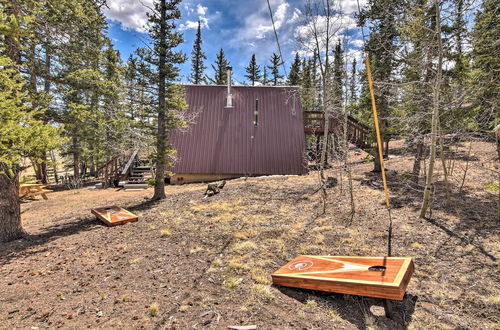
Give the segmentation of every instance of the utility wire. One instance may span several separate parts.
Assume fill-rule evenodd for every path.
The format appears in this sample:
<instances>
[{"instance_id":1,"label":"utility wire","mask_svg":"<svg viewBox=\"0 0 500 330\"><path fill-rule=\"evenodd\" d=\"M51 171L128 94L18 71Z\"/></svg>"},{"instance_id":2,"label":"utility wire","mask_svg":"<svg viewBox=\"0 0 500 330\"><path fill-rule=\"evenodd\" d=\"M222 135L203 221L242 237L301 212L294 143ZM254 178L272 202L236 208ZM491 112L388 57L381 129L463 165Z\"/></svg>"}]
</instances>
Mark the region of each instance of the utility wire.
<instances>
[{"instance_id":1,"label":"utility wire","mask_svg":"<svg viewBox=\"0 0 500 330\"><path fill-rule=\"evenodd\" d=\"M286 78L288 76L287 71L285 65L284 59L282 55L281 49L277 32L275 26L275 24L272 11L269 0L267 0L268 7L272 23L275 36L279 52L280 57L281 59L281 63L283 67Z\"/></svg>"}]
</instances>

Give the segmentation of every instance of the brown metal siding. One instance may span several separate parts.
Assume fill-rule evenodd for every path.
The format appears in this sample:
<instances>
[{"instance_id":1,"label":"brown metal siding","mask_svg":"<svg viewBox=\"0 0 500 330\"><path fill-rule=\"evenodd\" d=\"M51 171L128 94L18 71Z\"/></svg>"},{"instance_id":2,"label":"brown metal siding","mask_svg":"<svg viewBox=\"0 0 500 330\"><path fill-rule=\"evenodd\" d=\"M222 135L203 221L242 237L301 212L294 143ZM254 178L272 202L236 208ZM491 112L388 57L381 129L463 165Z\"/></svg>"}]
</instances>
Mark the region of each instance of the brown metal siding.
<instances>
[{"instance_id":1,"label":"brown metal siding","mask_svg":"<svg viewBox=\"0 0 500 330\"><path fill-rule=\"evenodd\" d=\"M290 87L233 87L232 91L234 108L225 108L227 86L186 86L186 94L190 112L198 113L195 123L185 132L172 132L171 141L177 152L177 161L173 169L173 173L214 173L260 175L279 174L307 174L305 162L305 141L303 121L298 89ZM259 99L259 111L258 126L254 126L255 99ZM292 114L292 105L295 92L295 115Z\"/></svg>"}]
</instances>

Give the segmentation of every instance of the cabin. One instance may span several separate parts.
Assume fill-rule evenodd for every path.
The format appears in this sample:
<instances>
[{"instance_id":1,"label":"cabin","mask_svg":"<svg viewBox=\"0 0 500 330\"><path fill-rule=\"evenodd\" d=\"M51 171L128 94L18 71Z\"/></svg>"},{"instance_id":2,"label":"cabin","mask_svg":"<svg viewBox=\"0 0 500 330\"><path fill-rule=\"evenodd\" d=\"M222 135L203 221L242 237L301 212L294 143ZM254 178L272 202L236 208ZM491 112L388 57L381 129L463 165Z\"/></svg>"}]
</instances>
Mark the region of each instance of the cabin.
<instances>
[{"instance_id":1,"label":"cabin","mask_svg":"<svg viewBox=\"0 0 500 330\"><path fill-rule=\"evenodd\" d=\"M178 130L170 134L170 142L176 151L174 166L170 170L174 175L170 177L170 184L180 184L190 182L209 181L246 176L279 175L299 175L308 173L305 155L305 137L303 117L298 88L294 87L248 86L229 86L211 85L186 85L185 90L189 116L196 119L186 130Z\"/></svg>"},{"instance_id":2,"label":"cabin","mask_svg":"<svg viewBox=\"0 0 500 330\"><path fill-rule=\"evenodd\" d=\"M248 176L291 175L302 175L308 173L308 154L319 155L320 139L326 134L335 138L343 135L343 126L347 127L346 138L359 148L369 148L369 128L349 116L332 115L326 128L324 112L318 111L302 111L298 86L233 86L229 84L225 86L217 85L185 85L186 100L188 104L187 117L193 118L186 129L180 129L170 132L169 140L176 152L166 182L172 184L211 181ZM95 187L104 188L112 186L122 186L126 189L143 189L148 187L148 181L154 177L155 166L138 150L131 150L111 159L97 170L98 176L103 180ZM306 153L306 136L313 142ZM319 159L312 159L317 163Z\"/></svg>"}]
</instances>

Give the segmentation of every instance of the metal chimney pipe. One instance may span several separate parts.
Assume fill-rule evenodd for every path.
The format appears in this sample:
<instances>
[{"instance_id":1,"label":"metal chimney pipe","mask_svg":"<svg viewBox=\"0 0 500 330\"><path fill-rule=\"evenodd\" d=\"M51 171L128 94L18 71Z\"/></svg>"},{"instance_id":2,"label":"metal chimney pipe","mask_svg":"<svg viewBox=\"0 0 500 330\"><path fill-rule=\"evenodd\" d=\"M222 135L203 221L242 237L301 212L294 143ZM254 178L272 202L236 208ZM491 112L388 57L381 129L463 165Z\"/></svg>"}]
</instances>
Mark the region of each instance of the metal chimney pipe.
<instances>
[{"instance_id":1,"label":"metal chimney pipe","mask_svg":"<svg viewBox=\"0 0 500 330\"><path fill-rule=\"evenodd\" d=\"M227 69L227 81L228 79L227 88L227 99L226 108L232 108L234 107L232 103L232 95L231 91L232 83L232 67L229 66L225 69Z\"/></svg>"}]
</instances>

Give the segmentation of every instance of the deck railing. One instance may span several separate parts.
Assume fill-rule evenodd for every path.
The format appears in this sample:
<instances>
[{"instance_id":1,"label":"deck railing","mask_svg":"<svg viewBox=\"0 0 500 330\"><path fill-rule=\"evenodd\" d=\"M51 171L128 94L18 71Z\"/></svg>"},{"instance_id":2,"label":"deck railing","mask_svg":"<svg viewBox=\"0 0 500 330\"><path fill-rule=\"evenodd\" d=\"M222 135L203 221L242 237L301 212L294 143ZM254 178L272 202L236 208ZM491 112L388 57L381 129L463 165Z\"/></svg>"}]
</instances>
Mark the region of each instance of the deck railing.
<instances>
[{"instance_id":1,"label":"deck railing","mask_svg":"<svg viewBox=\"0 0 500 330\"><path fill-rule=\"evenodd\" d=\"M352 143L359 147L364 148L370 145L368 138L370 131L369 127L361 123L354 118L350 116L347 119L347 139ZM324 134L325 128L325 120L324 113L320 111L306 111L304 114L304 125L306 134ZM329 123L328 132L343 136L343 128L344 118L340 115L330 117Z\"/></svg>"}]
</instances>

